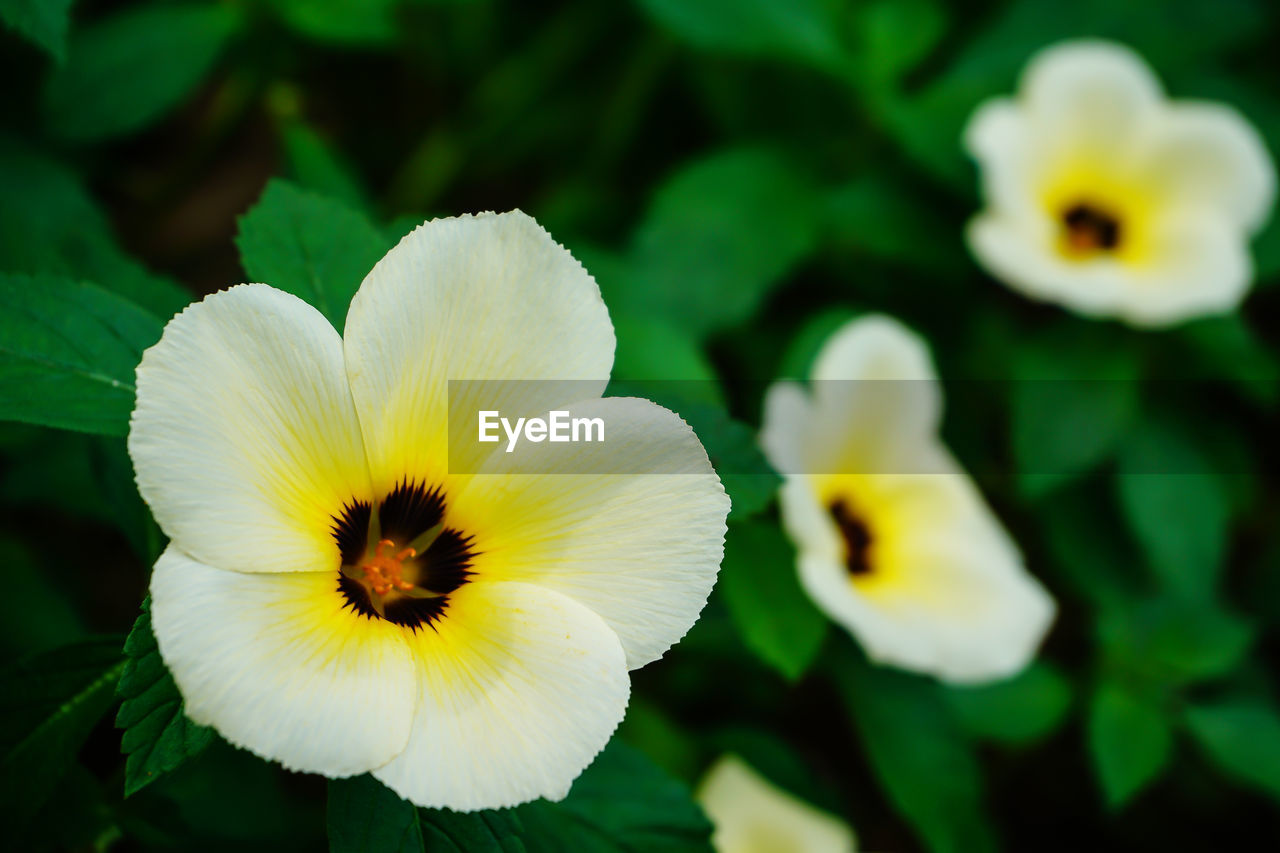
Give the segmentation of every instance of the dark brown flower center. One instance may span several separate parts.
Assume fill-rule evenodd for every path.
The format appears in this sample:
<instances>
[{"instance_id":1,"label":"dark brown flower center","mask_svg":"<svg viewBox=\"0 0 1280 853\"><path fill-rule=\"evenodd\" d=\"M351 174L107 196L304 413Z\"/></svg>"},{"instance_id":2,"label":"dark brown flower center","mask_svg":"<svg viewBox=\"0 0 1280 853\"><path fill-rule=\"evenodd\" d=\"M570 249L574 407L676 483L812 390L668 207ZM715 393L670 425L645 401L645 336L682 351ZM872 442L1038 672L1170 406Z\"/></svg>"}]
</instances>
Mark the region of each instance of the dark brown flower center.
<instances>
[{"instance_id":1,"label":"dark brown flower center","mask_svg":"<svg viewBox=\"0 0 1280 853\"><path fill-rule=\"evenodd\" d=\"M838 499L828 506L829 512L841 535L845 546L845 565L850 574L856 576L864 576L873 572L869 553L872 542L871 534L865 523L852 509L844 499Z\"/></svg>"},{"instance_id":2,"label":"dark brown flower center","mask_svg":"<svg viewBox=\"0 0 1280 853\"><path fill-rule=\"evenodd\" d=\"M1103 208L1087 203L1077 203L1065 209L1062 214L1063 238L1068 251L1077 255L1086 255L1102 252L1114 251L1120 244L1122 236L1121 224L1119 218Z\"/></svg>"},{"instance_id":3,"label":"dark brown flower center","mask_svg":"<svg viewBox=\"0 0 1280 853\"><path fill-rule=\"evenodd\" d=\"M471 562L475 554L472 537L443 524L446 503L439 489L403 481L378 503L376 514L368 502L352 501L334 519L332 531L343 561L336 581L350 608L369 618L380 618L415 630L422 625L430 626L444 614L451 595L471 577Z\"/></svg>"}]
</instances>

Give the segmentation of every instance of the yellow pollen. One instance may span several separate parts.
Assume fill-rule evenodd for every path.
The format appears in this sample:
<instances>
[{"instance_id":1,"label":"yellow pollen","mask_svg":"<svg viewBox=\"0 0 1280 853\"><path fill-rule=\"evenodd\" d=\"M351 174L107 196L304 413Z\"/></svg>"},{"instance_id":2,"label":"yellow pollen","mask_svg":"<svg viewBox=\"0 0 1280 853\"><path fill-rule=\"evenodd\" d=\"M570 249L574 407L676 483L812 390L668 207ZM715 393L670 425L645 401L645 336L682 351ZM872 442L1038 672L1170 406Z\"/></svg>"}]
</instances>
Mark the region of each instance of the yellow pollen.
<instances>
[{"instance_id":1,"label":"yellow pollen","mask_svg":"<svg viewBox=\"0 0 1280 853\"><path fill-rule=\"evenodd\" d=\"M396 545L392 540L382 539L377 544L368 560L360 567L368 584L377 595L385 595L393 589L406 592L414 588L413 584L402 579L403 561L415 557L418 553L413 547L406 547L398 552L394 552Z\"/></svg>"}]
</instances>

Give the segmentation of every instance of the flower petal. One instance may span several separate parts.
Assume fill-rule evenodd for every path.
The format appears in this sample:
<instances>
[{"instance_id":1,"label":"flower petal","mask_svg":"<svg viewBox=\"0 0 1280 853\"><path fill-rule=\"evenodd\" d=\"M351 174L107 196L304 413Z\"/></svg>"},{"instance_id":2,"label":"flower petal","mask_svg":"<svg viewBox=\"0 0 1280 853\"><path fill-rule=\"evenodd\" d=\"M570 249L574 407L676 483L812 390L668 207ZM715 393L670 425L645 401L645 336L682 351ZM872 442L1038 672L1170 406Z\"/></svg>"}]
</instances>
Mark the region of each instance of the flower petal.
<instances>
[{"instance_id":1,"label":"flower petal","mask_svg":"<svg viewBox=\"0 0 1280 853\"><path fill-rule=\"evenodd\" d=\"M1215 207L1226 217L1248 231L1256 231L1269 216L1275 198L1276 178L1274 166L1259 134L1237 111L1225 105L1206 103L1174 103L1159 115L1142 160L1144 177L1169 203L1191 207Z\"/></svg>"},{"instance_id":2,"label":"flower petal","mask_svg":"<svg viewBox=\"0 0 1280 853\"><path fill-rule=\"evenodd\" d=\"M475 581L452 593L444 616L429 630L420 630L412 639L421 677L421 695L410 741L402 754L373 774L390 788L418 806L445 807L461 811L507 807L539 797L560 799L606 743L625 713L630 687L622 649L616 636L598 616L566 596L528 584Z\"/></svg>"},{"instance_id":3,"label":"flower petal","mask_svg":"<svg viewBox=\"0 0 1280 853\"><path fill-rule=\"evenodd\" d=\"M248 574L212 568L193 560L171 545L156 563L150 587L153 624L160 652L184 699L186 714L198 723L211 725L230 742L294 770L340 777L369 771L398 755L408 741L418 693L415 666L403 628L353 613L338 589L336 572Z\"/></svg>"},{"instance_id":4,"label":"flower petal","mask_svg":"<svg viewBox=\"0 0 1280 853\"><path fill-rule=\"evenodd\" d=\"M825 474L917 471L913 448L938 431L943 403L929 354L922 339L893 318L883 315L868 315L849 322L834 333L823 346L811 371L812 400L806 399L798 386L780 382L767 392L761 442L772 465L783 473Z\"/></svg>"},{"instance_id":5,"label":"flower petal","mask_svg":"<svg viewBox=\"0 0 1280 853\"><path fill-rule=\"evenodd\" d=\"M1121 44L1092 40L1067 41L1043 50L1030 61L1020 82L1019 99L1028 109L1041 140L1076 149L1084 147L1118 156L1137 141L1137 133L1143 122L1159 108L1164 98L1160 83L1144 60L1135 52Z\"/></svg>"},{"instance_id":6,"label":"flower petal","mask_svg":"<svg viewBox=\"0 0 1280 853\"><path fill-rule=\"evenodd\" d=\"M872 575L854 580L844 564L839 534L808 478L791 478L780 496L784 525L799 549L799 571L803 586L820 609L856 636L872 659L958 682L984 681L1011 675L1029 662L1052 621L1055 608L1051 598L1024 569L1018 552L973 486L941 447L934 447L934 468L951 468L951 473L862 476L855 503L866 510L868 527L872 532Z\"/></svg>"},{"instance_id":7,"label":"flower petal","mask_svg":"<svg viewBox=\"0 0 1280 853\"><path fill-rule=\"evenodd\" d=\"M486 578L532 582L570 596L600 615L622 641L629 668L636 668L658 658L690 629L705 603L720 566L730 502L696 435L677 415L644 399L607 398L566 406L569 418L600 418L605 425L604 442L519 444L512 453L495 451L484 474L473 479L454 501L451 519L477 535L476 573ZM502 473L537 469L551 473Z\"/></svg>"},{"instance_id":8,"label":"flower petal","mask_svg":"<svg viewBox=\"0 0 1280 853\"><path fill-rule=\"evenodd\" d=\"M1200 315L1228 311L1238 305L1248 289L1253 272L1246 242L1236 226L1217 214L1183 208L1166 212L1151 224L1145 263L1126 264L1106 257L1084 262L1064 259L1046 243L1029 240L1019 223L1001 215L981 214L971 222L966 236L972 251L992 274L1027 296L1062 305L1083 315L1098 317L1117 316L1140 328L1165 326Z\"/></svg>"},{"instance_id":9,"label":"flower petal","mask_svg":"<svg viewBox=\"0 0 1280 853\"><path fill-rule=\"evenodd\" d=\"M345 331L348 374L364 431L375 488L383 494L403 477L439 485L448 469L447 407L497 408L505 413L543 411L566 400L554 399L554 384L512 381L501 387L455 384L452 402L448 380L594 380L597 390L591 395L578 388L573 400L602 393L610 372L615 341L612 326L595 280L529 216L516 212L433 220L417 228L373 268L352 302ZM481 390L490 392L484 406L469 405Z\"/></svg>"},{"instance_id":10,"label":"flower petal","mask_svg":"<svg viewBox=\"0 0 1280 853\"><path fill-rule=\"evenodd\" d=\"M244 285L211 295L170 320L159 343L147 350L137 371L137 400L128 441L140 491L166 535L185 552L205 564L247 572L336 570L341 559L330 529L334 518L353 499L368 500L369 486L361 436L345 375L340 337L317 310L295 297L264 285Z\"/></svg>"},{"instance_id":11,"label":"flower petal","mask_svg":"<svg viewBox=\"0 0 1280 853\"><path fill-rule=\"evenodd\" d=\"M801 851L808 853L853 853L856 843L855 836L848 824L777 787L757 773L737 756L727 755L719 759L707 773L697 791L696 798L715 827L712 843L717 853L743 853L760 850Z\"/></svg>"}]
</instances>

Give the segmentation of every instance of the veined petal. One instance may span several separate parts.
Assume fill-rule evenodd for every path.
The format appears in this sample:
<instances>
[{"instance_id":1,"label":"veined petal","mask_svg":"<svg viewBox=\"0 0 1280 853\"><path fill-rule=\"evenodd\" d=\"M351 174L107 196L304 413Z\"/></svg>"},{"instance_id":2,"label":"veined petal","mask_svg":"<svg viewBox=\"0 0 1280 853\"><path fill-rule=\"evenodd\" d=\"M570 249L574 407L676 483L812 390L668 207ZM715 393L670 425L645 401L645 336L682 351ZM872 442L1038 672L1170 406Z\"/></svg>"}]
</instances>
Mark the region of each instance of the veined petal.
<instances>
[{"instance_id":1,"label":"veined petal","mask_svg":"<svg viewBox=\"0 0 1280 853\"><path fill-rule=\"evenodd\" d=\"M213 726L230 742L294 770L339 777L366 772L393 759L407 744L418 695L417 673L404 630L387 622L355 614L339 591L336 571L248 574L212 568L193 560L171 545L156 563L150 586L152 620L160 652L184 699L186 714L199 723Z\"/></svg>"},{"instance_id":2,"label":"veined petal","mask_svg":"<svg viewBox=\"0 0 1280 853\"><path fill-rule=\"evenodd\" d=\"M755 851L803 851L807 853L853 853L856 846L855 836L848 824L777 787L757 773L737 756L727 755L719 759L707 773L697 790L696 798L716 828L711 841L717 853L751 853Z\"/></svg>"},{"instance_id":3,"label":"veined petal","mask_svg":"<svg viewBox=\"0 0 1280 853\"><path fill-rule=\"evenodd\" d=\"M433 220L417 228L375 266L357 292L348 314L345 336L348 375L364 432L375 487L383 494L402 478L437 484L444 481L448 464L449 380L593 380L602 394L610 372L616 339L596 282L573 257L529 216L516 212ZM475 407L476 387L455 385L453 404L471 410L494 407L507 413L544 411L567 400L543 398L555 388L547 383L510 381ZM588 396L580 386L575 398Z\"/></svg>"},{"instance_id":4,"label":"veined petal","mask_svg":"<svg viewBox=\"0 0 1280 853\"><path fill-rule=\"evenodd\" d=\"M1259 133L1233 108L1220 104L1175 102L1160 114L1149 134L1148 148L1143 155L1142 168L1146 182L1157 189L1169 204L1187 207L1212 207L1240 227L1252 232L1260 228L1269 216L1275 198L1276 178L1274 166Z\"/></svg>"},{"instance_id":5,"label":"veined petal","mask_svg":"<svg viewBox=\"0 0 1280 853\"><path fill-rule=\"evenodd\" d=\"M566 594L600 615L621 640L630 669L657 659L690 629L706 601L721 562L729 500L696 435L677 415L644 399L606 398L567 406L568 418L599 418L604 424L603 442L519 444L512 453L496 450L479 476L474 477L454 501L452 519L477 534L476 574L488 578L529 582ZM549 473L505 473L535 469Z\"/></svg>"},{"instance_id":6,"label":"veined petal","mask_svg":"<svg viewBox=\"0 0 1280 853\"><path fill-rule=\"evenodd\" d=\"M178 547L202 563L247 572L337 570L340 559L331 531L334 514L352 499L369 500L369 485L363 445L344 371L341 340L321 314L298 298L264 285L244 285L211 295L170 320L160 341L147 350L137 371L137 401L127 442L141 492L163 530Z\"/></svg>"},{"instance_id":7,"label":"veined petal","mask_svg":"<svg viewBox=\"0 0 1280 853\"><path fill-rule=\"evenodd\" d=\"M452 593L445 615L430 629L418 631L411 640L418 664L421 692L411 738L403 753L373 774L399 795L418 805L467 811L511 806L539 797L562 799L574 780L604 746L625 713L630 687L623 651L615 633L592 611L561 594L528 584L475 581Z\"/></svg>"}]
</instances>

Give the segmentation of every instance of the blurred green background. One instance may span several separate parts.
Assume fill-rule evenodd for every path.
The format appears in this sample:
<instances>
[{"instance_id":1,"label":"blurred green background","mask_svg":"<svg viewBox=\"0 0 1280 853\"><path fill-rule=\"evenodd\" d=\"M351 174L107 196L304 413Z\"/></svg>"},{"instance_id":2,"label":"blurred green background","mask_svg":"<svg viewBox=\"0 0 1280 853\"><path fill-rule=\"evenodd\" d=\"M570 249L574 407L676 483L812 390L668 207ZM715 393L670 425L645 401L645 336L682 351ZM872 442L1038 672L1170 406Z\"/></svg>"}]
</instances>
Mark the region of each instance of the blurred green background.
<instances>
[{"instance_id":1,"label":"blurred green background","mask_svg":"<svg viewBox=\"0 0 1280 853\"><path fill-rule=\"evenodd\" d=\"M92 282L133 306L131 339L82 353L124 384L65 411L36 411L11 367L32 319L0 299L0 420L0 455L0 649L0 803L11 849L323 848L326 834L325 780L288 774L184 725L159 668L163 733L121 738L114 691L139 702L141 661L158 666L145 624L125 665L119 647L133 624L162 538L136 493L124 444L135 360L170 315L198 296L248 279L306 290L292 259L310 257L336 324L362 275L400 236L429 216L519 207L534 216L597 276L619 335L615 375L629 380L705 379L697 398L673 403L698 429L735 500L721 581L696 629L662 661L640 671L620 738L689 786L721 751L736 751L777 784L851 822L867 851L1262 849L1280 836L1280 712L1276 691L1280 606L1280 491L1276 442L1280 324L1280 220L1256 240L1257 285L1240 313L1143 333L1028 302L982 274L963 247L963 224L978 208L975 173L960 147L960 129L977 102L1012 91L1020 68L1039 48L1076 35L1115 38L1140 51L1176 97L1207 97L1237 105L1280 153L1280 9L1263 0L1024 0L960 3L925 0L636 0L622 3L467 0L242 0L236 2L0 0L0 277L37 293L56 277ZM948 387L947 437L1061 607L1039 662L1011 682L965 690L875 667L800 594L772 500L776 481L752 447L764 382L801 374L828 332L868 309L895 315L927 337ZM706 849L684 788L621 768L644 758L627 751L593 776L592 796L627 804L627 819L581 805L521 812L527 849ZM495 851L514 830L423 812L422 831Z\"/></svg>"}]
</instances>

